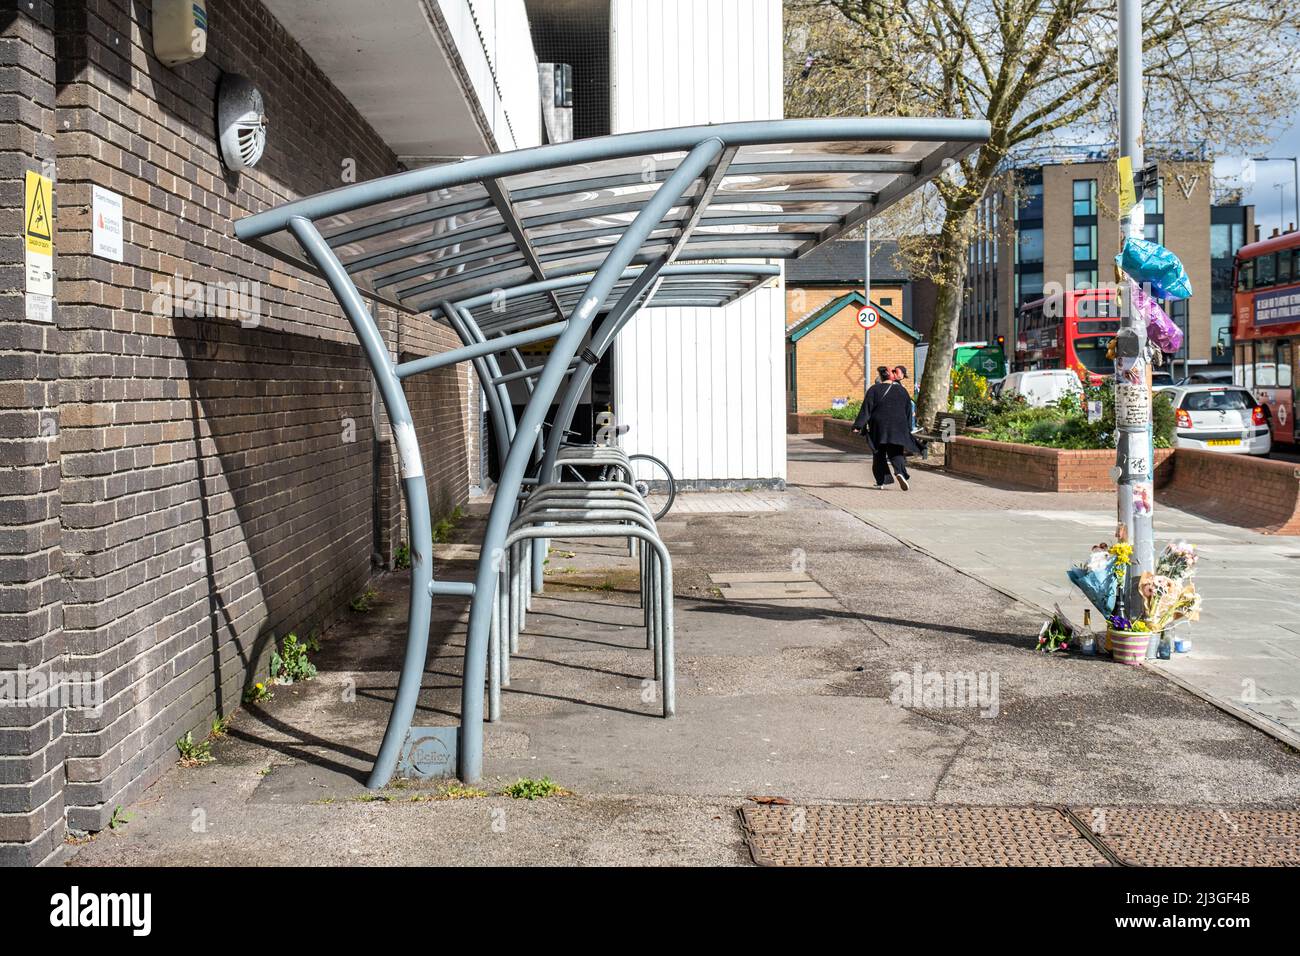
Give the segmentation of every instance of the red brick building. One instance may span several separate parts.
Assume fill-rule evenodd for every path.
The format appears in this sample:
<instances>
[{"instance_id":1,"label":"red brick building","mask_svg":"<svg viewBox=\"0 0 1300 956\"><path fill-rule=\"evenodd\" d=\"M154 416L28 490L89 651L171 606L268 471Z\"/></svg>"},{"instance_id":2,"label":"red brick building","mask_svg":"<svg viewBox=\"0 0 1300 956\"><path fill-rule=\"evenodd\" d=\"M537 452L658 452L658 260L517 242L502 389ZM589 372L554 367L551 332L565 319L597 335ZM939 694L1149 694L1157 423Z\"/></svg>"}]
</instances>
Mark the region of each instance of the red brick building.
<instances>
[{"instance_id":1,"label":"red brick building","mask_svg":"<svg viewBox=\"0 0 1300 956\"><path fill-rule=\"evenodd\" d=\"M865 303L862 280L865 265L861 240L838 240L827 244L806 258L786 264L786 297L788 324L786 334L786 371L787 411L804 413L829 409L835 399L858 400L864 395L864 331L857 322L857 313ZM909 322L913 306L913 284L905 271L898 269L896 242L884 240L873 243L871 300L884 318L870 333L872 377L878 365L904 365L913 376L914 347L922 339Z\"/></svg>"}]
</instances>

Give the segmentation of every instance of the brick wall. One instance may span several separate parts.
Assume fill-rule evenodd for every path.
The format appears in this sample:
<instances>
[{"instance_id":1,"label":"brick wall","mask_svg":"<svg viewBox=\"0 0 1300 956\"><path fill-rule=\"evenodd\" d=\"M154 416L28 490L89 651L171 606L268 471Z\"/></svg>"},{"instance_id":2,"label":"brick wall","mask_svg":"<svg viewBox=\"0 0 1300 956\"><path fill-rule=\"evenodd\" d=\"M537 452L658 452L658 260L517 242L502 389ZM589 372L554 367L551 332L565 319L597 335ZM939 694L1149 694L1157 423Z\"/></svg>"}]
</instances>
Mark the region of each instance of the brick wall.
<instances>
[{"instance_id":1,"label":"brick wall","mask_svg":"<svg viewBox=\"0 0 1300 956\"><path fill-rule=\"evenodd\" d=\"M1163 496L1170 504L1217 520L1269 533L1300 536L1300 467L1292 463L1190 449L1179 449L1174 457L1172 476Z\"/></svg>"},{"instance_id":2,"label":"brick wall","mask_svg":"<svg viewBox=\"0 0 1300 956\"><path fill-rule=\"evenodd\" d=\"M1115 462L1115 452L1111 450L1067 450L1009 443L960 436L945 445L946 469L952 472L1038 490L1072 492L1113 490L1115 486L1109 472ZM1166 463L1173 452L1169 449L1156 449L1156 485L1163 484L1169 473Z\"/></svg>"},{"instance_id":3,"label":"brick wall","mask_svg":"<svg viewBox=\"0 0 1300 956\"><path fill-rule=\"evenodd\" d=\"M62 845L64 812L65 711L30 698L31 683L16 683L19 674L48 676L64 670L62 556L59 545L61 511L58 367L65 336L55 324L26 322L24 252L22 243L25 171L41 171L43 161L55 156L54 13L50 2L36 2L22 15L0 13L0 321L0 671L15 681L13 691L1 691L5 706L0 707L0 864L35 864L54 857Z\"/></svg>"},{"instance_id":4,"label":"brick wall","mask_svg":"<svg viewBox=\"0 0 1300 956\"><path fill-rule=\"evenodd\" d=\"M393 154L258 2L231 0L212 9L208 54L200 61L168 70L153 58L148 3L141 0L62 1L19 10L0 36L0 93L5 119L0 185L6 190L0 289L0 470L0 666L57 666L103 674L104 713L0 708L0 861L44 861L62 840L63 826L96 830L175 760L174 739L236 706L243 685L262 668L272 637L325 625L366 582L375 556L388 564L405 531L391 438L362 357L325 284L238 243L230 225L245 214L342 184L346 160L362 180L397 170ZM466 500L468 367L408 382L436 514ZM22 170L56 157L56 323L39 326L24 320L19 227ZM214 139L215 94L222 71L243 73L262 89L270 119L268 149L258 168L238 176L223 171ZM257 315L251 320L208 309L174 310L168 283L178 274L184 281L256 283ZM124 263L89 256L92 183L124 196ZM420 356L456 344L446 327L381 307L376 315L395 355Z\"/></svg>"},{"instance_id":5,"label":"brick wall","mask_svg":"<svg viewBox=\"0 0 1300 956\"><path fill-rule=\"evenodd\" d=\"M830 408L834 398L860 399L864 393L863 360L863 331L856 319L858 308L850 303L792 345L787 341L787 349L796 349L796 391L793 412L810 412ZM889 323L881 320L871 332L871 360L873 381L875 368L881 365L905 365L910 377L914 379L914 341ZM792 316L806 316L838 298L855 290L851 287L787 290L787 313ZM901 289L872 286L872 301L879 304L881 298L891 298L895 304L884 307L897 316L901 301ZM794 310L792 299L798 295L803 311Z\"/></svg>"}]
</instances>

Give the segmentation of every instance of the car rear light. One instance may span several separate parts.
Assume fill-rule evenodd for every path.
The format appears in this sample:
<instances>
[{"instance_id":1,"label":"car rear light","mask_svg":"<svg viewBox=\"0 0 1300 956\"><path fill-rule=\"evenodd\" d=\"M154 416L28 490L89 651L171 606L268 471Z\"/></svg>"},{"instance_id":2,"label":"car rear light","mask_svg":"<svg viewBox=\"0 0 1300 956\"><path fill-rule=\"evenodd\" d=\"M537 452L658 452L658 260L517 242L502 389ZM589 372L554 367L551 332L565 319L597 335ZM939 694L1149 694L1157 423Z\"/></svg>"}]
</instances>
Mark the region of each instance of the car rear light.
<instances>
[{"instance_id":1,"label":"car rear light","mask_svg":"<svg viewBox=\"0 0 1300 956\"><path fill-rule=\"evenodd\" d=\"M1176 410L1176 421L1177 427L1185 429L1191 429L1193 425L1189 412L1183 409Z\"/></svg>"},{"instance_id":2,"label":"car rear light","mask_svg":"<svg viewBox=\"0 0 1300 956\"><path fill-rule=\"evenodd\" d=\"M1252 411L1252 423L1257 426L1265 425L1267 421L1263 406L1256 405Z\"/></svg>"}]
</instances>

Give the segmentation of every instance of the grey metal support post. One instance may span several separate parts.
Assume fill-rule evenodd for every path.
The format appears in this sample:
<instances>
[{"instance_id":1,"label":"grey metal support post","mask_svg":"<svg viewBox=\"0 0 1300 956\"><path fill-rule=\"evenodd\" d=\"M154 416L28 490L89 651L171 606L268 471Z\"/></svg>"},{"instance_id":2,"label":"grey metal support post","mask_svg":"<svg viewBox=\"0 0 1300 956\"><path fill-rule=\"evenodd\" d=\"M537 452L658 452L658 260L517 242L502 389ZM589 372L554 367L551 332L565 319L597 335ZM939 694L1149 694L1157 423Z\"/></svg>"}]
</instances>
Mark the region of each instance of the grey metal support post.
<instances>
[{"instance_id":1,"label":"grey metal support post","mask_svg":"<svg viewBox=\"0 0 1300 956\"><path fill-rule=\"evenodd\" d=\"M373 789L385 786L394 772L414 716L421 688L427 651L433 583L431 519L422 461L410 410L402 390L387 347L370 312L336 256L309 220L294 216L287 225L307 255L322 272L358 338L387 411L399 452L403 491L407 506L411 576L406 647L395 702L367 786Z\"/></svg>"},{"instance_id":2,"label":"grey metal support post","mask_svg":"<svg viewBox=\"0 0 1300 956\"><path fill-rule=\"evenodd\" d=\"M1146 360L1146 332L1132 303L1128 301L1121 311L1120 347L1117 351L1114 380L1116 391L1117 419L1126 362L1124 341L1131 343L1126 351L1138 350L1142 357L1140 366L1144 388L1139 396L1129 392L1125 399L1136 407L1124 419L1135 424L1120 424L1117 443L1118 495L1118 519L1133 547L1132 563L1126 580L1131 608L1137 599L1136 585L1141 574L1154 569L1152 517L1155 496L1151 488L1154 462L1152 449L1150 375ZM1119 0L1118 49L1120 156L1130 156L1134 172L1143 169L1142 122L1143 103L1142 80L1142 21L1141 0ZM1134 207L1120 210L1122 238L1142 238L1144 221L1143 196L1137 195ZM1138 487L1147 486L1141 507L1136 506Z\"/></svg>"},{"instance_id":3,"label":"grey metal support post","mask_svg":"<svg viewBox=\"0 0 1300 956\"><path fill-rule=\"evenodd\" d=\"M482 776L484 687L490 619L498 570L511 516L524 477L534 441L551 402L594 319L596 310L653 229L723 149L722 140L710 137L695 145L640 211L596 271L547 361L519 424L519 431L503 464L498 488L489 512L476 573L476 587L468 623L463 679L459 765L461 779L467 783L477 782Z\"/></svg>"}]
</instances>

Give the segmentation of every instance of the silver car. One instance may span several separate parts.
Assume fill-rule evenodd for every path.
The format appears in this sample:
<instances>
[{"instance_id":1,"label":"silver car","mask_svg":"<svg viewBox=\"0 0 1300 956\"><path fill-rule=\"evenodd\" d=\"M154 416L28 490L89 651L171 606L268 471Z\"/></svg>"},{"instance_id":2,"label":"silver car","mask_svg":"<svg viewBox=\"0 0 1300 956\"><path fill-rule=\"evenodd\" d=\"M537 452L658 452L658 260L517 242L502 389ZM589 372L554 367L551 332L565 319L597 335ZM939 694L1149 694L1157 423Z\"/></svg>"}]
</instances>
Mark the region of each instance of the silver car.
<instances>
[{"instance_id":1,"label":"silver car","mask_svg":"<svg viewBox=\"0 0 1300 956\"><path fill-rule=\"evenodd\" d=\"M1176 447L1240 454L1267 455L1271 449L1271 437L1267 409L1246 389L1238 386L1198 384L1177 386L1161 390L1171 397L1176 413Z\"/></svg>"}]
</instances>

